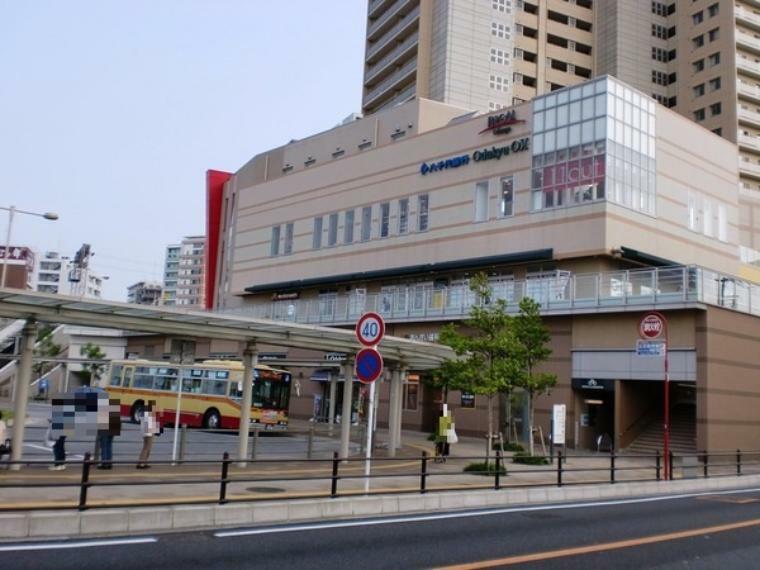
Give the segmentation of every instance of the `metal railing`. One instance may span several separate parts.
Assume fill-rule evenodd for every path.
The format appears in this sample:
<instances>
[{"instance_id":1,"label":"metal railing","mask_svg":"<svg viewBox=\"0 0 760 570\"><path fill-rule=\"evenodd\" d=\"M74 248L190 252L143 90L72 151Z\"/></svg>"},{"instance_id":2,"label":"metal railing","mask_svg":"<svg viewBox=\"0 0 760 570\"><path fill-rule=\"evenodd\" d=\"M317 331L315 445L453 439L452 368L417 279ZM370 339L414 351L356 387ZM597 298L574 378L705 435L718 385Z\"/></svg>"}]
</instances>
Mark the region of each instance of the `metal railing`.
<instances>
[{"instance_id":1,"label":"metal railing","mask_svg":"<svg viewBox=\"0 0 760 570\"><path fill-rule=\"evenodd\" d=\"M617 455L614 451L607 454L565 455L561 451L554 455L533 456L532 460L546 464L510 472L506 467L509 457L498 451L489 458L477 456L438 458L423 451L420 455L394 458L374 457L372 461L375 471L366 476L359 467L366 460L358 457L340 458L336 451L329 459L300 460L297 474L272 472L261 475L233 469L242 463L248 466L283 465L293 462L286 460L238 461L224 451L220 460L195 461L185 463L215 470L216 474L211 476L179 470L169 478L146 477L142 479L124 477L92 478L92 468L96 463L88 453L83 460L69 463L80 468L76 481L39 481L34 479L5 482L12 476L0 476L0 489L39 489L47 487L68 488L77 491L77 499L52 505L47 504L19 507L7 502L0 506L0 512L17 510L109 508L188 504L224 504L235 502L398 494L485 489L502 490L556 486L613 484L628 482L665 481L664 457L659 451L653 454ZM760 451L737 450L728 452L697 452L693 454L669 454L670 472L667 480L760 474ZM121 501L91 500L90 493L97 488L162 486L211 485L213 492L201 497L176 496L154 501L126 497ZM233 487L246 484L274 482L296 484L307 482L320 483L294 495L255 495L235 493ZM377 488L371 491L355 484L382 480L413 481L411 485ZM455 463L477 462L464 470L446 469ZM34 467L49 465L53 462L9 462ZM114 461L113 466L134 466L136 462ZM169 461L152 461L151 466L171 465ZM594 462L593 466L577 464L579 459ZM460 478L451 484L439 483L453 477ZM310 471L303 466L311 467L315 475L299 475ZM377 472L384 468L393 468L392 472ZM401 467L412 467L399 472ZM518 463L513 455L512 463Z\"/></svg>"},{"instance_id":2,"label":"metal railing","mask_svg":"<svg viewBox=\"0 0 760 570\"><path fill-rule=\"evenodd\" d=\"M493 298L506 300L509 312L517 312L520 299L529 296L540 304L543 313L580 313L617 307L644 306L683 306L696 303L714 305L760 316L760 286L717 272L697 266L674 266L587 274L559 274L549 277L497 281L492 283ZM229 310L227 312L277 320L302 323L345 324L353 322L366 311L377 311L388 321L429 320L466 318L474 304L480 302L466 284L441 287L426 285L399 286L385 292L360 295L356 294L258 304Z\"/></svg>"}]
</instances>

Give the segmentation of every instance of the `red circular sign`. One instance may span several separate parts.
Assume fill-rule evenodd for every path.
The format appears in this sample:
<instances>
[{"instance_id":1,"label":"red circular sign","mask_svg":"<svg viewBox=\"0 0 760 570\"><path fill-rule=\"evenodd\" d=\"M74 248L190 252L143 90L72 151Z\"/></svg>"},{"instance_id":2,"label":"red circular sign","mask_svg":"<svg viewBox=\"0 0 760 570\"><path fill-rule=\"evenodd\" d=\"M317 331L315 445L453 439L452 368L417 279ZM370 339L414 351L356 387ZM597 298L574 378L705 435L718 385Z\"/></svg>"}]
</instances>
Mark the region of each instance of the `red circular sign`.
<instances>
[{"instance_id":1,"label":"red circular sign","mask_svg":"<svg viewBox=\"0 0 760 570\"><path fill-rule=\"evenodd\" d=\"M647 313L641 320L639 324L639 333L642 338L647 339L655 339L661 336L664 330L665 326L663 319L659 314L653 313Z\"/></svg>"},{"instance_id":2,"label":"red circular sign","mask_svg":"<svg viewBox=\"0 0 760 570\"><path fill-rule=\"evenodd\" d=\"M385 334L385 325L382 316L374 312L368 312L361 316L357 323L355 331L358 341L366 346L373 346L379 343Z\"/></svg>"},{"instance_id":3,"label":"red circular sign","mask_svg":"<svg viewBox=\"0 0 760 570\"><path fill-rule=\"evenodd\" d=\"M360 382L368 384L372 383L380 377L383 371L383 359L379 352L374 348L363 348L357 353L355 361L355 369L357 377Z\"/></svg>"}]
</instances>

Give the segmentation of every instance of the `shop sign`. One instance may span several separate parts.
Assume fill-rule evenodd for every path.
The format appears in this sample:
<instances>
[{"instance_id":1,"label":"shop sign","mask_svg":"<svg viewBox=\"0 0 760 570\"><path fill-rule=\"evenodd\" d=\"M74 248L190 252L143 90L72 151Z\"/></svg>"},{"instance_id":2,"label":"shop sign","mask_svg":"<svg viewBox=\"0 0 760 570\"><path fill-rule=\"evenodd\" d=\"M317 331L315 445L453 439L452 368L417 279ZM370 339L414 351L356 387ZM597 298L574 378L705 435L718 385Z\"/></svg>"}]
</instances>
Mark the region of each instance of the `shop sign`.
<instances>
[{"instance_id":1,"label":"shop sign","mask_svg":"<svg viewBox=\"0 0 760 570\"><path fill-rule=\"evenodd\" d=\"M584 379L572 378L572 388L587 391L614 391L614 381L610 380Z\"/></svg>"},{"instance_id":2,"label":"shop sign","mask_svg":"<svg viewBox=\"0 0 760 570\"><path fill-rule=\"evenodd\" d=\"M258 361L266 361L285 360L287 357L287 353L275 352L262 352L258 354Z\"/></svg>"},{"instance_id":3,"label":"shop sign","mask_svg":"<svg viewBox=\"0 0 760 570\"><path fill-rule=\"evenodd\" d=\"M475 396L473 393L465 392L461 392L461 399L460 404L462 408L475 408Z\"/></svg>"},{"instance_id":4,"label":"shop sign","mask_svg":"<svg viewBox=\"0 0 760 570\"><path fill-rule=\"evenodd\" d=\"M525 121L516 118L516 110L511 110L506 112L495 115L492 115L488 117L487 127L478 133L481 134L489 132L497 135L508 134L511 130L512 125L524 123Z\"/></svg>"},{"instance_id":5,"label":"shop sign","mask_svg":"<svg viewBox=\"0 0 760 570\"><path fill-rule=\"evenodd\" d=\"M527 136L502 146L493 146L489 148L474 151L471 155L462 155L430 163L423 162L420 168L420 172L423 176L429 173L440 171L467 165L472 161L479 162L493 159L498 160L511 154L528 150L530 140Z\"/></svg>"},{"instance_id":6,"label":"shop sign","mask_svg":"<svg viewBox=\"0 0 760 570\"><path fill-rule=\"evenodd\" d=\"M273 301L292 300L298 299L300 295L299 292L290 292L286 293L275 293L271 296Z\"/></svg>"},{"instance_id":7,"label":"shop sign","mask_svg":"<svg viewBox=\"0 0 760 570\"><path fill-rule=\"evenodd\" d=\"M347 353L341 352L328 352L323 355L323 361L339 362L344 362L347 358Z\"/></svg>"},{"instance_id":8,"label":"shop sign","mask_svg":"<svg viewBox=\"0 0 760 570\"><path fill-rule=\"evenodd\" d=\"M429 342L433 343L438 341L439 336L439 332L431 332L427 333L412 333L405 336L410 340L424 342Z\"/></svg>"},{"instance_id":9,"label":"shop sign","mask_svg":"<svg viewBox=\"0 0 760 570\"><path fill-rule=\"evenodd\" d=\"M431 172L436 172L452 168L457 168L469 164L470 160L470 155L462 155L455 157L430 163L422 163L420 170L421 174L425 175Z\"/></svg>"},{"instance_id":10,"label":"shop sign","mask_svg":"<svg viewBox=\"0 0 760 570\"><path fill-rule=\"evenodd\" d=\"M661 357L665 356L666 348L666 343L663 341L637 340L636 351L636 356L649 357Z\"/></svg>"}]
</instances>

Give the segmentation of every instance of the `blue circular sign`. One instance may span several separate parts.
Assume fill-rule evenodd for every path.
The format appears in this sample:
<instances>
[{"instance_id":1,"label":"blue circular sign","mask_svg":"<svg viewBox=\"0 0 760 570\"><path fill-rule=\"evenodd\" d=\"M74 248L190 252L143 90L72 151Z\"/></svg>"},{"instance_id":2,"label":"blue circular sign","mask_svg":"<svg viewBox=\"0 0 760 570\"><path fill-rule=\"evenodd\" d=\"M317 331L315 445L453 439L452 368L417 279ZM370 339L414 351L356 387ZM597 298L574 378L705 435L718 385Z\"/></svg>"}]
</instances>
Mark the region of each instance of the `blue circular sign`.
<instances>
[{"instance_id":1,"label":"blue circular sign","mask_svg":"<svg viewBox=\"0 0 760 570\"><path fill-rule=\"evenodd\" d=\"M383 360L379 352L373 348L365 348L357 352L355 369L357 377L360 382L368 384L372 383L379 378L383 371Z\"/></svg>"}]
</instances>

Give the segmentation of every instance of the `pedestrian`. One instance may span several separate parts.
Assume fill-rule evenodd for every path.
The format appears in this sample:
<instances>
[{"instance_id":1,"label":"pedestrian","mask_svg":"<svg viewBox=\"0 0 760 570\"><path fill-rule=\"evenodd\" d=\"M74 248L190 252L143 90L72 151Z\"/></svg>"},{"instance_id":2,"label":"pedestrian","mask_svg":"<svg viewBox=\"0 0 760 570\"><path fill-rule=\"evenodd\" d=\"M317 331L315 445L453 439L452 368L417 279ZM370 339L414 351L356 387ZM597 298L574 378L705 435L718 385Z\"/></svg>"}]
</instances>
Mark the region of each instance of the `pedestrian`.
<instances>
[{"instance_id":1,"label":"pedestrian","mask_svg":"<svg viewBox=\"0 0 760 570\"><path fill-rule=\"evenodd\" d=\"M7 436L7 427L6 423L2 418L2 414L0 411L0 460L2 460L3 455L11 455L11 440Z\"/></svg>"},{"instance_id":2,"label":"pedestrian","mask_svg":"<svg viewBox=\"0 0 760 570\"><path fill-rule=\"evenodd\" d=\"M100 450L100 456L101 462L97 468L100 469L112 469L113 448L113 443L114 437L120 435L121 426L120 407L118 399L106 400L108 412L107 425L101 428L98 435L98 439Z\"/></svg>"},{"instance_id":3,"label":"pedestrian","mask_svg":"<svg viewBox=\"0 0 760 570\"><path fill-rule=\"evenodd\" d=\"M148 461L152 446L154 436L160 433L160 428L155 408L156 405L154 401L150 401L145 408L141 417L141 432L143 439L143 445L136 468L139 469L146 469L150 468Z\"/></svg>"},{"instance_id":4,"label":"pedestrian","mask_svg":"<svg viewBox=\"0 0 760 570\"><path fill-rule=\"evenodd\" d=\"M54 429L54 424L52 419L48 419L49 424L45 439L45 443L47 447L52 447L54 459L54 465L50 466L48 470L56 471L65 470L65 461L66 457L65 448L65 444L66 436L61 434L58 429Z\"/></svg>"}]
</instances>

